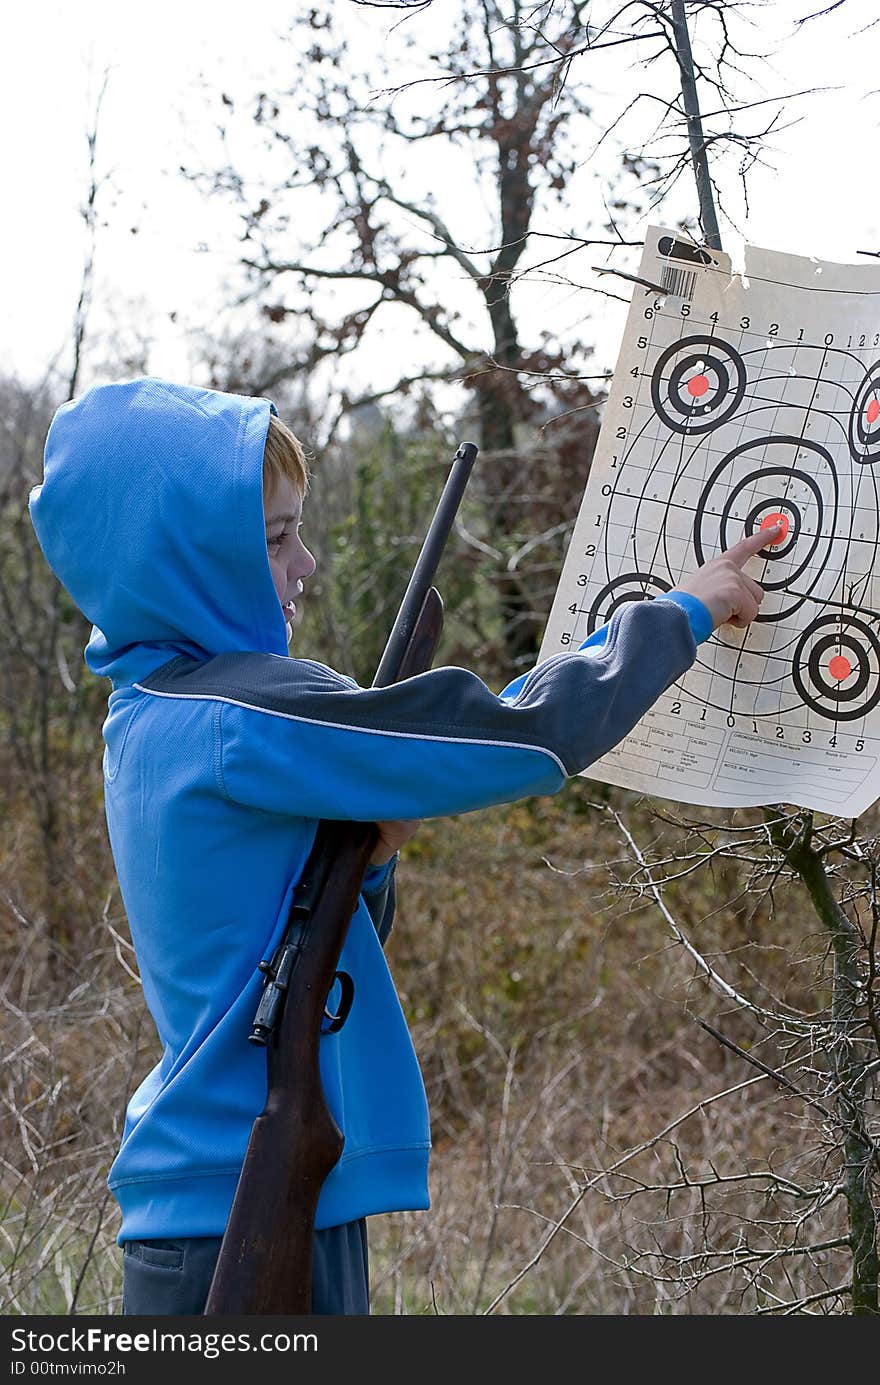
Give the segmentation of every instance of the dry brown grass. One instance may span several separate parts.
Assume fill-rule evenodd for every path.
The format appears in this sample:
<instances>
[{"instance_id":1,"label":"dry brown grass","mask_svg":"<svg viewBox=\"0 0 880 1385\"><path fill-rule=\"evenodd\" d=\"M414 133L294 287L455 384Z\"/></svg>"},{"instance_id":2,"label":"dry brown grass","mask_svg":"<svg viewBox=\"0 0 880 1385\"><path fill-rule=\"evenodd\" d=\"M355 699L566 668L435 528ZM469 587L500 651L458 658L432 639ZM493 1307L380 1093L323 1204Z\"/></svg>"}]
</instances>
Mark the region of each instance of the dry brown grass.
<instances>
[{"instance_id":1,"label":"dry brown grass","mask_svg":"<svg viewBox=\"0 0 880 1385\"><path fill-rule=\"evenodd\" d=\"M432 1211L375 1219L372 1239L377 1312L484 1312L529 1261L592 1172L603 1168L708 1097L756 1075L719 1047L694 1022L693 1011L712 1017L721 1009L665 932L656 907L632 909L607 892L608 867L624 855L604 816L582 809L592 785L583 780L556 796L422 827L400 869L404 884L390 954L423 1065L433 1118ZM554 1314L753 1312L756 1298L744 1276L713 1274L702 1286L657 1283L636 1252L662 1244L666 1254L690 1255L701 1245L702 1196L650 1194L622 1200L634 1187L622 1177L598 1182L536 1264L493 1311ZM625 1176L653 1184L676 1178L679 1158L692 1178L773 1167L808 1178L803 1106L760 1080L690 1118L674 1137L626 1166ZM810 999L811 979L791 964L809 931L802 898L791 892L774 914L718 904L717 880L696 878L674 893L693 936L708 955L727 954L728 971L736 981L753 969L768 990L786 991L788 1000ZM726 1193L712 1233L717 1247L733 1245L767 1200L751 1181ZM841 1234L841 1210L833 1204L822 1217L823 1240ZM644 833L658 833L645 808L631 808ZM794 1272L789 1289L811 1288L816 1276ZM772 1273L766 1281L786 1293L784 1274Z\"/></svg>"},{"instance_id":2,"label":"dry brown grass","mask_svg":"<svg viewBox=\"0 0 880 1385\"><path fill-rule=\"evenodd\" d=\"M488 1310L514 1314L752 1313L758 1300L745 1274L715 1273L693 1285L661 1281L645 1251L687 1256L705 1246L705 1203L700 1192L637 1192L633 1179L662 1184L685 1166L691 1179L771 1168L804 1184L823 1174L801 1103L761 1080L693 1114L676 1132L589 1190L529 1272L505 1294L589 1177L707 1098L756 1076L694 1024L694 1012L713 1018L723 1011L667 936L656 907L608 893L609 871L624 855L607 817L586 805L596 786L576 780L556 796L424 824L402 853L397 921L387 950L423 1069L433 1117L432 1210L370 1219L374 1311L381 1313L479 1313ZM30 856L22 827L8 839L4 862L2 1160L2 1312L11 1313L113 1312L119 1309L118 1213L103 1181L118 1145L127 1094L157 1058L156 1040L135 980L108 847L97 847L90 865L96 916L70 924L76 946L50 992L38 919L27 903L34 879L20 867ZM774 913L734 903L737 879L697 877L668 895L706 955L725 954L734 980L752 973L770 990L815 1003L810 925L801 897L789 891ZM778 1203L752 1178L711 1195L712 1243L719 1251L741 1243L750 1222L778 1215ZM806 1293L835 1273L833 1248L808 1262L773 1262L762 1279L773 1293ZM827 1205L810 1233L816 1241L841 1235L840 1200ZM644 837L673 830L652 824L645 806L627 807ZM741 1021L729 1020L741 1042L747 1037Z\"/></svg>"}]
</instances>

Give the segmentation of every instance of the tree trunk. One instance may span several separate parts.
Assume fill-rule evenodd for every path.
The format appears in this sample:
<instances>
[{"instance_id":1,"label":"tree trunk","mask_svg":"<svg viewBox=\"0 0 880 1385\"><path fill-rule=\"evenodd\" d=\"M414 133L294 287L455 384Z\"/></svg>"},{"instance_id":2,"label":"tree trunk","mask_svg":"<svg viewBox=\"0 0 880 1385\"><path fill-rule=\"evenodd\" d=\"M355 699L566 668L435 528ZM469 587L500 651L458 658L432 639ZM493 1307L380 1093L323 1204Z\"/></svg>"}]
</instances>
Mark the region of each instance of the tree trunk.
<instances>
[{"instance_id":1,"label":"tree trunk","mask_svg":"<svg viewBox=\"0 0 880 1385\"><path fill-rule=\"evenodd\" d=\"M852 1265L852 1311L854 1315L877 1315L880 1268L877 1247L877 1216L871 1192L871 1168L874 1152L865 1117L866 1063L859 1051L862 1042L856 1035L859 1005L859 934L834 896L822 859L811 847L812 813L802 818L803 827L794 840L787 838L776 819L770 830L774 840L802 881L819 919L830 938L833 954L832 1017L837 1033L830 1057L841 1129L844 1164L844 1194L847 1206Z\"/></svg>"}]
</instances>

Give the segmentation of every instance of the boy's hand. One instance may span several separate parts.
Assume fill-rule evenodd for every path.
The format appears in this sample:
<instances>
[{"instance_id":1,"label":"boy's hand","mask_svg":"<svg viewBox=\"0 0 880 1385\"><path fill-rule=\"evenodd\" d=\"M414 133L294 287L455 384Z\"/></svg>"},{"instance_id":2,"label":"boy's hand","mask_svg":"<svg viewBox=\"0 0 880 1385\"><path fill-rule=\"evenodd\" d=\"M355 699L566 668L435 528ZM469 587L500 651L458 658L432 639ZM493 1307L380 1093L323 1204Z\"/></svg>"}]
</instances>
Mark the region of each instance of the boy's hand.
<instances>
[{"instance_id":1,"label":"boy's hand","mask_svg":"<svg viewBox=\"0 0 880 1385\"><path fill-rule=\"evenodd\" d=\"M369 862L370 865L384 865L407 840L413 835L421 821L420 819L408 820L385 821L377 823L379 830L379 837L375 848Z\"/></svg>"},{"instance_id":2,"label":"boy's hand","mask_svg":"<svg viewBox=\"0 0 880 1385\"><path fill-rule=\"evenodd\" d=\"M742 569L748 560L783 535L783 526L779 523L772 528L761 529L736 543L718 557L708 562L678 585L679 590L687 592L701 600L708 610L715 628L728 622L740 629L746 628L756 617L765 593L760 584L747 576Z\"/></svg>"}]
</instances>

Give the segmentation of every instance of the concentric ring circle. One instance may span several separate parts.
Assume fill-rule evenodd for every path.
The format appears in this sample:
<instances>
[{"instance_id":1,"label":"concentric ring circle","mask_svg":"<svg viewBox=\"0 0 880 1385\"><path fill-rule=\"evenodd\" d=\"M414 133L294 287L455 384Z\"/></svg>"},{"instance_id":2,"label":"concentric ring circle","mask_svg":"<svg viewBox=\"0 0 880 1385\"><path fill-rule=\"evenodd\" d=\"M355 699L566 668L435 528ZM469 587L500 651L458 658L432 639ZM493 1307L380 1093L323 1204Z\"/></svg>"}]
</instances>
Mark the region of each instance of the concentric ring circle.
<instances>
[{"instance_id":1,"label":"concentric ring circle","mask_svg":"<svg viewBox=\"0 0 880 1385\"><path fill-rule=\"evenodd\" d=\"M609 621L617 609L628 602L649 600L672 589L672 584L666 580L650 574L635 571L621 574L610 582L598 593L589 609L587 627L589 635Z\"/></svg>"},{"instance_id":2,"label":"concentric ring circle","mask_svg":"<svg viewBox=\"0 0 880 1385\"><path fill-rule=\"evenodd\" d=\"M725 550L746 533L754 532L749 527L749 520L754 510L746 517L745 524L732 513L743 492L765 483L768 476L780 477L790 485L795 482L806 488L810 498L809 506L803 504L796 509L801 522L788 543L779 546L789 555L801 537L801 544L797 565L787 569L781 579L761 578L765 590L782 590L794 583L810 564L821 537L824 519L824 504L821 490L812 477L794 467L773 466L747 473L732 488L721 513L720 536L721 549ZM758 508L779 509L789 503L782 498L774 495ZM808 535L804 534L802 512L808 508L812 522L812 532ZM761 557L771 558L772 550L768 547ZM783 555L776 553L776 559Z\"/></svg>"},{"instance_id":3,"label":"concentric ring circle","mask_svg":"<svg viewBox=\"0 0 880 1385\"><path fill-rule=\"evenodd\" d=\"M755 505L746 517L744 528L746 534L757 533L763 520L771 515L781 514L787 517L789 524L788 533L781 543L767 547L760 556L769 561L775 561L787 557L792 550L803 528L803 521L801 509L793 500L783 496L774 496Z\"/></svg>"},{"instance_id":4,"label":"concentric ring circle","mask_svg":"<svg viewBox=\"0 0 880 1385\"><path fill-rule=\"evenodd\" d=\"M802 634L792 655L792 680L806 706L824 718L837 722L858 720L869 714L880 702L880 641L867 623L850 615L838 614L821 618L807 627ZM839 680L831 674L828 666L833 658L840 658L844 650L851 670L848 676Z\"/></svg>"},{"instance_id":5,"label":"concentric ring circle","mask_svg":"<svg viewBox=\"0 0 880 1385\"><path fill-rule=\"evenodd\" d=\"M859 465L870 465L880 460L880 360L868 369L856 393L850 414L848 428L848 440L851 457Z\"/></svg>"},{"instance_id":6,"label":"concentric ring circle","mask_svg":"<svg viewBox=\"0 0 880 1385\"><path fill-rule=\"evenodd\" d=\"M702 335L683 338L663 351L655 364L651 379L651 397L655 410L666 426L676 433L689 435L707 433L719 427L735 413L744 396L747 379L743 358L729 345L715 337ZM696 377L700 378L703 389L699 395L690 395L687 383Z\"/></svg>"},{"instance_id":7,"label":"concentric ring circle","mask_svg":"<svg viewBox=\"0 0 880 1385\"><path fill-rule=\"evenodd\" d=\"M823 446L791 435L758 438L727 453L707 478L694 511L693 544L698 566L724 551L745 534L754 532L763 513L782 511L788 514L791 522L788 539L776 549L767 548L761 556L776 567L774 576L768 570L760 579L765 591L781 593L781 599L764 607L756 619L761 622L778 621L794 613L804 602L827 564L836 529L838 505L838 480L831 455ZM811 453L814 475L798 466L798 458L806 452ZM806 574L808 590L787 600L786 593L796 590ZM772 464L774 456L781 456L781 463Z\"/></svg>"}]
</instances>

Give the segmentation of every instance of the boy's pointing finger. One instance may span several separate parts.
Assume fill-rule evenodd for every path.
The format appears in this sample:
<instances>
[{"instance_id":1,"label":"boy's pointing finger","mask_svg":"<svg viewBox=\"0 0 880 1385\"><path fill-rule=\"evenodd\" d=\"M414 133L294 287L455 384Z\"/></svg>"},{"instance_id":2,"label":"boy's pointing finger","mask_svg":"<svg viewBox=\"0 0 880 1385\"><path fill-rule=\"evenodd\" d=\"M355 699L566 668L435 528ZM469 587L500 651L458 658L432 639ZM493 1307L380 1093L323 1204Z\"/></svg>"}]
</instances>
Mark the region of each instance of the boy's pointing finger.
<instances>
[{"instance_id":1,"label":"boy's pointing finger","mask_svg":"<svg viewBox=\"0 0 880 1385\"><path fill-rule=\"evenodd\" d=\"M737 566L741 568L747 560L778 539L782 532L783 526L778 522L775 526L761 529L739 541L726 550L723 556Z\"/></svg>"}]
</instances>

